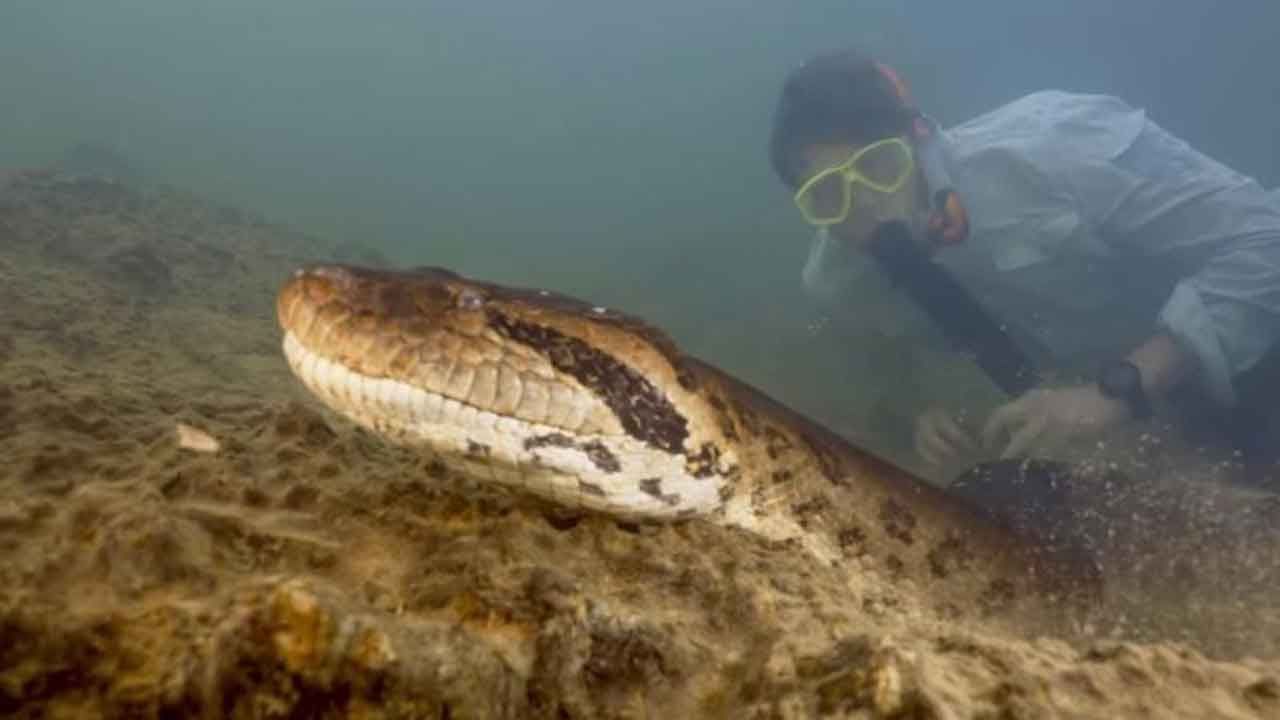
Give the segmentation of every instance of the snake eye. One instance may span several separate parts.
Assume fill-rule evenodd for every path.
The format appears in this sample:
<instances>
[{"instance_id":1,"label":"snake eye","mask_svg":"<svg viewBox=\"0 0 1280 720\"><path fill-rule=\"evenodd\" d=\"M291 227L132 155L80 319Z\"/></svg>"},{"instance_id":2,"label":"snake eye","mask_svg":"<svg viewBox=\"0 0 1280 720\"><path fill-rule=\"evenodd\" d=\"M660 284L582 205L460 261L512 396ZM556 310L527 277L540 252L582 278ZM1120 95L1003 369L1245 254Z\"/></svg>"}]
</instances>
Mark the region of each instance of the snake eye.
<instances>
[{"instance_id":1,"label":"snake eye","mask_svg":"<svg viewBox=\"0 0 1280 720\"><path fill-rule=\"evenodd\" d=\"M483 295L475 289L470 288L466 288L459 291L455 301L458 308L465 310L475 310L480 308L484 305L485 299Z\"/></svg>"}]
</instances>

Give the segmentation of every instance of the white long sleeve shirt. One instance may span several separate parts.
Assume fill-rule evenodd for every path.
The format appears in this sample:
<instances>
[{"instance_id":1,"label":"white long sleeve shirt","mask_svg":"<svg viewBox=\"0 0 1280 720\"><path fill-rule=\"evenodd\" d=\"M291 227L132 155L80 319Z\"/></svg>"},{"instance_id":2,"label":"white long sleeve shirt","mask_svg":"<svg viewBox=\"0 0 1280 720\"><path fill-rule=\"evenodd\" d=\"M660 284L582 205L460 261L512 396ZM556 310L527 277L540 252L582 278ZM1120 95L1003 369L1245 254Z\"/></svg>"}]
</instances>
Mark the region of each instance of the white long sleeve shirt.
<instances>
[{"instance_id":1,"label":"white long sleeve shirt","mask_svg":"<svg viewBox=\"0 0 1280 720\"><path fill-rule=\"evenodd\" d=\"M1082 368L1121 358L1158 331L1165 329L1198 357L1206 390L1225 407L1237 401L1231 378L1254 365L1280 336L1280 193L1267 193L1257 182L1200 153L1149 120L1143 111L1112 97L1049 91L1032 94L940 134L941 155L970 220L971 234L962 244L944 249L936 257L998 320L1015 326L1027 351L1042 364ZM809 293L830 302L847 290L853 264L833 240L821 236L814 243L802 277Z\"/></svg>"}]
</instances>

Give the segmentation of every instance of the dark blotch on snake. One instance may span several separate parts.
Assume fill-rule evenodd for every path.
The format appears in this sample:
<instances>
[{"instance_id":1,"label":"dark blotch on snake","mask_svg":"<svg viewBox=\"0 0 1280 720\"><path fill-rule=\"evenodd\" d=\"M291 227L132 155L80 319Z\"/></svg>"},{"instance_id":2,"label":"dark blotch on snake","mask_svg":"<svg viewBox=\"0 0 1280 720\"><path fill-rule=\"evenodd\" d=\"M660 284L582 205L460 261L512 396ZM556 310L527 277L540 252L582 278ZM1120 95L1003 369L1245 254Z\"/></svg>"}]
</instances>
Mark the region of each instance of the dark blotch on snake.
<instances>
[{"instance_id":1,"label":"dark blotch on snake","mask_svg":"<svg viewBox=\"0 0 1280 720\"><path fill-rule=\"evenodd\" d=\"M914 542L913 532L918 522L908 508L891 498L884 501L881 507L879 517L886 533L891 537L905 544L910 545Z\"/></svg>"},{"instance_id":2,"label":"dark blotch on snake","mask_svg":"<svg viewBox=\"0 0 1280 720\"><path fill-rule=\"evenodd\" d=\"M550 433L526 438L523 444L524 450L531 450L543 447L572 447L574 443L573 439L562 433Z\"/></svg>"},{"instance_id":3,"label":"dark blotch on snake","mask_svg":"<svg viewBox=\"0 0 1280 720\"><path fill-rule=\"evenodd\" d=\"M793 504L791 509L801 527L805 529L811 529L813 518L821 515L830 508L830 503L824 496L816 496L802 502Z\"/></svg>"},{"instance_id":4,"label":"dark blotch on snake","mask_svg":"<svg viewBox=\"0 0 1280 720\"><path fill-rule=\"evenodd\" d=\"M490 325L495 331L540 353L558 370L570 376L597 395L612 412L627 433L631 436L664 451L675 453L683 451L683 444L688 435L687 422L655 386L639 373L608 354L554 329L512 319L490 309L487 316Z\"/></svg>"},{"instance_id":5,"label":"dark blotch on snake","mask_svg":"<svg viewBox=\"0 0 1280 720\"><path fill-rule=\"evenodd\" d=\"M674 506L680 502L680 496L675 494L664 494L662 491L661 478L655 477L642 479L639 483L639 486L642 491L663 503Z\"/></svg>"},{"instance_id":6,"label":"dark blotch on snake","mask_svg":"<svg viewBox=\"0 0 1280 720\"><path fill-rule=\"evenodd\" d=\"M703 444L699 452L687 456L686 468L695 478L708 478L717 472L721 452L717 446L709 442Z\"/></svg>"},{"instance_id":7,"label":"dark blotch on snake","mask_svg":"<svg viewBox=\"0 0 1280 720\"><path fill-rule=\"evenodd\" d=\"M971 555L963 538L953 536L947 538L929 551L926 558L932 574L936 577L944 579L955 571L961 571L967 568L971 559Z\"/></svg>"},{"instance_id":8,"label":"dark blotch on snake","mask_svg":"<svg viewBox=\"0 0 1280 720\"><path fill-rule=\"evenodd\" d=\"M1016 602L1017 596L1016 589L1012 583L1006 580L1000 579L992 582L983 592L978 601L984 613L989 615L1006 611Z\"/></svg>"},{"instance_id":9,"label":"dark blotch on snake","mask_svg":"<svg viewBox=\"0 0 1280 720\"><path fill-rule=\"evenodd\" d=\"M615 455L602 443L598 440L593 440L578 446L599 470L608 473L615 473L621 471L621 464Z\"/></svg>"},{"instance_id":10,"label":"dark blotch on snake","mask_svg":"<svg viewBox=\"0 0 1280 720\"><path fill-rule=\"evenodd\" d=\"M593 495L599 497L604 497L606 494L604 490L598 485L587 481L579 480L579 489L585 494Z\"/></svg>"}]
</instances>

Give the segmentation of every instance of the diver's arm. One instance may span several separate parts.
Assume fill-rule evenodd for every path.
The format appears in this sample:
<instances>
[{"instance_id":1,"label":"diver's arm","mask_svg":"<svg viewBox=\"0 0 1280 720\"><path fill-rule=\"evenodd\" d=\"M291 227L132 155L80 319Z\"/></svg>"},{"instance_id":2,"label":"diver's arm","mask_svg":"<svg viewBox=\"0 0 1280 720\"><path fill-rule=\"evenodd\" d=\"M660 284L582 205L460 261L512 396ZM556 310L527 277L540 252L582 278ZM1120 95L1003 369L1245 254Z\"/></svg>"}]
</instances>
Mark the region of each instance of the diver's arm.
<instances>
[{"instance_id":1,"label":"diver's arm","mask_svg":"<svg viewBox=\"0 0 1280 720\"><path fill-rule=\"evenodd\" d=\"M1280 202L1253 181L1204 156L1149 122L1131 148L1115 160L1067 170L1074 173L1075 201L1082 218L1096 229L1099 237L1130 258L1148 258L1160 267L1180 269L1180 275L1154 322L1164 339L1150 338L1131 358L1146 374L1154 375L1152 389L1158 393L1190 375L1223 408L1237 404L1234 378L1255 365L1272 347L1280 347ZM1187 358L1190 354L1192 371L1179 370Z\"/></svg>"}]
</instances>

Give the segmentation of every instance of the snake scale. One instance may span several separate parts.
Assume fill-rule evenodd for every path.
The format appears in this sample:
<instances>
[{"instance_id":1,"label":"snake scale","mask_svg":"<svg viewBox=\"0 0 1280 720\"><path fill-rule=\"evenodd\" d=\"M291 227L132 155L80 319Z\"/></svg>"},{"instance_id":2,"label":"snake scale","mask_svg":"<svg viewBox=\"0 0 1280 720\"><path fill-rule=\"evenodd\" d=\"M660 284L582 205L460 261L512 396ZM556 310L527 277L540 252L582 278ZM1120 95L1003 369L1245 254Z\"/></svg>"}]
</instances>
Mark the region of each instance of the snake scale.
<instances>
[{"instance_id":1,"label":"snake scale","mask_svg":"<svg viewBox=\"0 0 1280 720\"><path fill-rule=\"evenodd\" d=\"M443 269L377 270L338 264L301 268L281 286L276 302L285 355L295 375L326 406L390 442L419 448L457 474L531 493L569 506L634 520L707 521L737 528L812 555L818 562L909 580L958 609L991 615L1033 598L1055 602L1094 581L1081 559L1044 549L1035 539L1012 531L962 501L861 450L743 382L684 353L664 333L634 317L545 290L517 289L469 279Z\"/></svg>"}]
</instances>

